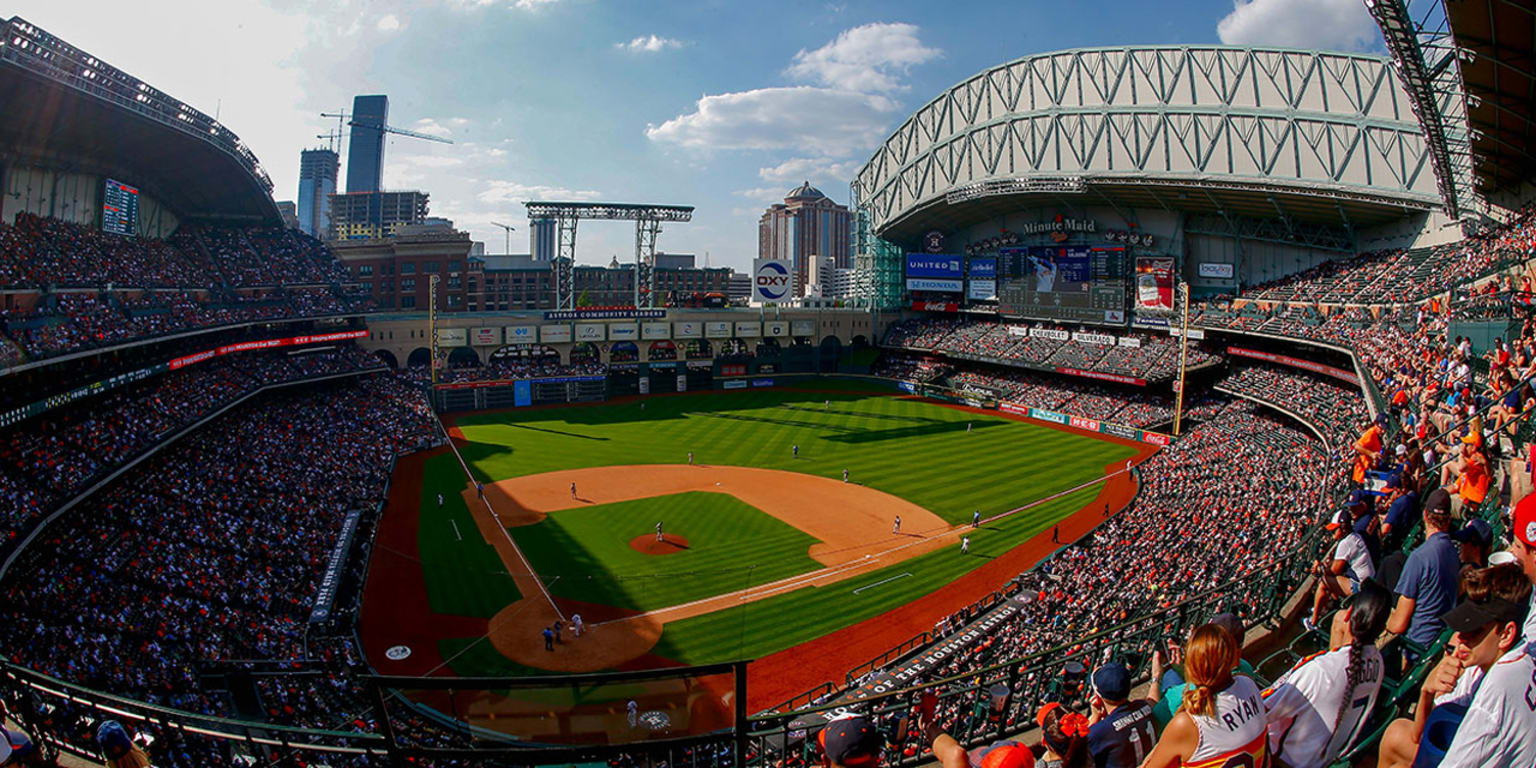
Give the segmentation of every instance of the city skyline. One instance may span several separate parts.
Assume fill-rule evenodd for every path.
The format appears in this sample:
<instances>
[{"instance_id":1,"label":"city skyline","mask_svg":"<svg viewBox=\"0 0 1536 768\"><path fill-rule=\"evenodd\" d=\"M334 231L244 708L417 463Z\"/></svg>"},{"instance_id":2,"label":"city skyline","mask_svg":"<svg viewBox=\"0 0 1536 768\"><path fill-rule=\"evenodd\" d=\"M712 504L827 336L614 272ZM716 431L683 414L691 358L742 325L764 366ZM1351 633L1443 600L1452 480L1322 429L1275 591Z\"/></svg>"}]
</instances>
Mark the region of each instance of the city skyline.
<instances>
[{"instance_id":1,"label":"city skyline","mask_svg":"<svg viewBox=\"0 0 1536 768\"><path fill-rule=\"evenodd\" d=\"M130 7L102 2L68 16L42 0L20 0L12 11L214 117L242 137L274 180L276 200L298 200L299 151L326 144L315 136L337 127L319 114L349 107L357 94L388 94L391 125L455 141L451 146L392 136L387 140L383 187L422 190L432 196L431 214L452 219L495 253L506 237L493 221L516 225L511 250L528 251L524 199L562 199L695 205L694 222L664 229L658 247L745 270L757 250L757 222L764 209L806 179L839 204L849 205L848 181L872 150L920 105L979 70L1032 53L1097 45L1230 42L1380 52L1379 34L1358 0L1207 0L1165 10L1119 0L1096 3L1092 9L1037 3L976 3L954 10L913 2L792 3L765 19L760 9L703 1L642 7L591 0L444 0L428 3L323 4L284 0L238 0L217 4L162 0ZM584 224L578 260L598 264L633 258L633 233L621 225Z\"/></svg>"}]
</instances>

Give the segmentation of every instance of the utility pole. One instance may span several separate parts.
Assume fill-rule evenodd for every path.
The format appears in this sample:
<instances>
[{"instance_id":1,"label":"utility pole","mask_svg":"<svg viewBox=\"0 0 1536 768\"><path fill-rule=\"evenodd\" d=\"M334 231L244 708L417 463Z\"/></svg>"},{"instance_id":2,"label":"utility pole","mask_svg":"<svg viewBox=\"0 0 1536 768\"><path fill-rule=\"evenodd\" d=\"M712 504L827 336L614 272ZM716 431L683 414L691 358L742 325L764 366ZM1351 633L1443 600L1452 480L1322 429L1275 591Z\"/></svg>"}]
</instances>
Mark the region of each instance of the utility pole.
<instances>
[{"instance_id":1,"label":"utility pole","mask_svg":"<svg viewBox=\"0 0 1536 768\"><path fill-rule=\"evenodd\" d=\"M1189 337L1189 287L1187 282L1180 282L1180 295L1183 305L1182 327L1179 335L1180 353L1179 371L1177 380L1176 403L1174 417L1173 436L1178 437L1180 433L1186 381L1187 359L1187 352Z\"/></svg>"},{"instance_id":2,"label":"utility pole","mask_svg":"<svg viewBox=\"0 0 1536 768\"><path fill-rule=\"evenodd\" d=\"M431 342L431 359L430 363L431 375L431 382L434 388L434 395L438 379L439 348L438 343L438 334L436 326L436 309L439 274L431 274L429 278L429 331Z\"/></svg>"}]
</instances>

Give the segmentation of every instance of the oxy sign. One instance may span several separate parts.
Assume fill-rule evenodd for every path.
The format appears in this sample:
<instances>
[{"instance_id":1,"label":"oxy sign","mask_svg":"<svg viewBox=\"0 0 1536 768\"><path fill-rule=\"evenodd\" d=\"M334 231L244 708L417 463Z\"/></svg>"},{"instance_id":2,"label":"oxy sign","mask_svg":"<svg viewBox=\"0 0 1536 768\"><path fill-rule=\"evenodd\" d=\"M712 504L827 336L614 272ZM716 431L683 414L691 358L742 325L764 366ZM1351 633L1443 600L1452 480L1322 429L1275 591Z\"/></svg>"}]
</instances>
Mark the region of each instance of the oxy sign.
<instances>
[{"instance_id":1,"label":"oxy sign","mask_svg":"<svg viewBox=\"0 0 1536 768\"><path fill-rule=\"evenodd\" d=\"M753 259L753 291L752 300L756 303L785 301L790 298L792 287L792 275L790 262L784 260L762 259Z\"/></svg>"}]
</instances>

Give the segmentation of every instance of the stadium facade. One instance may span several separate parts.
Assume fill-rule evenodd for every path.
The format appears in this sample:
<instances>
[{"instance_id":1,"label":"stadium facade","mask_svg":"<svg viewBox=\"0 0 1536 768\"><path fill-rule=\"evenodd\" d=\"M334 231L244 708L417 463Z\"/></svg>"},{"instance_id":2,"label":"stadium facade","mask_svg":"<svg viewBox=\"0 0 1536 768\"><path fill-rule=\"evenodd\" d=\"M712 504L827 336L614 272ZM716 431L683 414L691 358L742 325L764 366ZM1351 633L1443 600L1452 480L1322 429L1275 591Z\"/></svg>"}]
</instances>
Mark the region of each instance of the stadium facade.
<instances>
[{"instance_id":1,"label":"stadium facade","mask_svg":"<svg viewBox=\"0 0 1536 768\"><path fill-rule=\"evenodd\" d=\"M1125 246L1128 261L1143 256L1169 257L1196 294L1228 291L1372 248L1395 247L1432 237L1449 222L1436 211L1442 203L1422 129L1388 58L1353 54L1220 46L1160 46L1078 49L1025 57L981 72L944 92L914 113L878 148L852 181L859 265L872 273L878 304L889 309L907 306L904 253L927 250L988 259L1005 247L1048 243Z\"/></svg>"}]
</instances>

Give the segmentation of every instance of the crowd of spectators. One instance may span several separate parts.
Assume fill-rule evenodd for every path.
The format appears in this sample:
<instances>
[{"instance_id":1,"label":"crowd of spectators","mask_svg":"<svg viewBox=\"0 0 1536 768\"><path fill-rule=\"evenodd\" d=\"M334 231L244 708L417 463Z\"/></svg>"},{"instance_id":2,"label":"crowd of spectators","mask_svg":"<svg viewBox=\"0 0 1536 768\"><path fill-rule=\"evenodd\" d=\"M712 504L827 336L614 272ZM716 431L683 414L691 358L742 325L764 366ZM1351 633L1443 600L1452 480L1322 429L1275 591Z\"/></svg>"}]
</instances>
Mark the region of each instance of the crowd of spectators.
<instances>
[{"instance_id":1,"label":"crowd of spectators","mask_svg":"<svg viewBox=\"0 0 1536 768\"><path fill-rule=\"evenodd\" d=\"M871 373L882 377L945 386L1021 405L1143 428L1166 424L1172 420L1172 405L1166 396L1122 387L1115 388L1061 376L989 366L984 368L961 361L888 351L877 362Z\"/></svg>"},{"instance_id":2,"label":"crowd of spectators","mask_svg":"<svg viewBox=\"0 0 1536 768\"><path fill-rule=\"evenodd\" d=\"M1413 303L1536 257L1536 208L1528 205L1507 223L1485 234L1435 247L1369 252L1352 258L1328 261L1286 277L1253 286L1244 291L1244 297L1264 301L1340 304L1388 304Z\"/></svg>"},{"instance_id":3,"label":"crowd of spectators","mask_svg":"<svg viewBox=\"0 0 1536 768\"><path fill-rule=\"evenodd\" d=\"M119 236L61 220L18 212L12 224L0 223L0 288L38 292L35 298L0 311L0 367L140 338L235 323L294 317L310 317L367 311L372 299L358 289L342 287L348 275L324 244L299 232L275 228L206 228L188 224L169 240Z\"/></svg>"},{"instance_id":4,"label":"crowd of spectators","mask_svg":"<svg viewBox=\"0 0 1536 768\"><path fill-rule=\"evenodd\" d=\"M1291 412L1318 429L1324 435L1330 446L1341 447L1349 443L1359 428L1371 418L1360 389L1325 375L1278 365L1254 364L1237 367L1217 385Z\"/></svg>"},{"instance_id":5,"label":"crowd of spectators","mask_svg":"<svg viewBox=\"0 0 1536 768\"><path fill-rule=\"evenodd\" d=\"M1179 347L1170 337L1140 334L1118 337L1108 344L1072 339L1068 330L1059 326L1034 326L1050 331L1050 336L1030 334L1031 326L979 319L927 316L906 319L894 324L887 330L884 345L888 349L907 349L994 360L1004 363L1039 368L1063 367L1109 373L1150 380L1167 379L1176 374L1179 363ZM1194 368L1216 363L1216 357L1191 344L1186 365ZM1094 331L1095 336L1109 335Z\"/></svg>"},{"instance_id":6,"label":"crowd of spectators","mask_svg":"<svg viewBox=\"0 0 1536 768\"><path fill-rule=\"evenodd\" d=\"M13 547L38 519L165 438L262 386L381 367L378 359L351 345L297 354L263 352L210 360L184 369L155 376L18 423L0 431L0 491L9 502L0 512L1 555Z\"/></svg>"},{"instance_id":7,"label":"crowd of spectators","mask_svg":"<svg viewBox=\"0 0 1536 768\"><path fill-rule=\"evenodd\" d=\"M226 416L148 460L105 490L96 504L67 513L21 554L1 588L0 650L17 663L70 681L142 700L218 715L236 715L229 698L209 694L203 674L242 668L275 669L280 665L345 664L346 647L307 648L305 628L344 518L350 512L380 505L396 454L422 447L435 439L435 420L421 391L385 374L348 382L276 393L257 405ZM273 721L350 730L338 717L357 710L359 700L342 684L322 674L293 676L260 684ZM166 762L167 768L200 763Z\"/></svg>"},{"instance_id":8,"label":"crowd of spectators","mask_svg":"<svg viewBox=\"0 0 1536 768\"><path fill-rule=\"evenodd\" d=\"M579 361L564 365L556 357L539 359L494 359L480 365L451 366L440 370L439 383L451 383L584 376L601 376L607 374L607 365L597 360Z\"/></svg>"}]
</instances>

